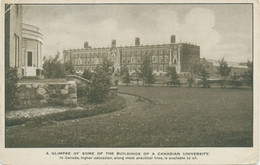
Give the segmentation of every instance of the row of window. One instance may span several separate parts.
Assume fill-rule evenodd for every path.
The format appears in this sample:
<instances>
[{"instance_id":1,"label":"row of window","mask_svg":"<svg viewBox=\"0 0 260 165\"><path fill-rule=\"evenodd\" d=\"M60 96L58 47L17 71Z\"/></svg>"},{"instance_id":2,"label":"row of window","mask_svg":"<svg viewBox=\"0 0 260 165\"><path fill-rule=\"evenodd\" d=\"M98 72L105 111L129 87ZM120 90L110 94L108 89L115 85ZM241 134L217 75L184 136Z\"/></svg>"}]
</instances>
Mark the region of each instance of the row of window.
<instances>
[{"instance_id":1,"label":"row of window","mask_svg":"<svg viewBox=\"0 0 260 165\"><path fill-rule=\"evenodd\" d=\"M152 63L169 63L169 57L167 56L150 56L150 61L151 59ZM141 57L122 57L122 64L138 63L142 63L140 62L144 59L141 59ZM173 58L173 63L177 64L175 63L177 63L177 59L175 58Z\"/></svg>"},{"instance_id":2,"label":"row of window","mask_svg":"<svg viewBox=\"0 0 260 165\"><path fill-rule=\"evenodd\" d=\"M80 57L84 57L88 56L89 57L94 57L98 56L99 57L108 55L108 52L88 52L86 53L72 53L72 55L76 58Z\"/></svg>"},{"instance_id":3,"label":"row of window","mask_svg":"<svg viewBox=\"0 0 260 165\"><path fill-rule=\"evenodd\" d=\"M74 59L74 64L76 65L89 64L87 65L92 64L101 64L103 59L101 58L78 58Z\"/></svg>"},{"instance_id":4,"label":"row of window","mask_svg":"<svg viewBox=\"0 0 260 165\"><path fill-rule=\"evenodd\" d=\"M170 50L168 49L155 49L153 50L140 50L136 51L130 50L126 51L122 51L122 55L138 55L155 54L169 54L170 52ZM109 52L88 52L84 53L73 53L71 54L77 58L78 57L90 56L91 57L97 56L101 57L99 56L104 56L109 54Z\"/></svg>"},{"instance_id":5,"label":"row of window","mask_svg":"<svg viewBox=\"0 0 260 165\"><path fill-rule=\"evenodd\" d=\"M153 54L169 54L169 49L150 49L148 50L140 50L136 51L130 50L126 51L122 51L122 55L138 55Z\"/></svg>"},{"instance_id":6,"label":"row of window","mask_svg":"<svg viewBox=\"0 0 260 165\"><path fill-rule=\"evenodd\" d=\"M84 72L85 68L87 70L94 71L96 67L97 66L75 66L75 70L78 72ZM167 67L165 64L165 66L161 65L157 66L159 65L153 65L152 68L154 72L165 72ZM137 70L138 71L140 71L141 66L139 65L131 65L127 66L127 67L131 73L132 72L133 72Z\"/></svg>"}]
</instances>

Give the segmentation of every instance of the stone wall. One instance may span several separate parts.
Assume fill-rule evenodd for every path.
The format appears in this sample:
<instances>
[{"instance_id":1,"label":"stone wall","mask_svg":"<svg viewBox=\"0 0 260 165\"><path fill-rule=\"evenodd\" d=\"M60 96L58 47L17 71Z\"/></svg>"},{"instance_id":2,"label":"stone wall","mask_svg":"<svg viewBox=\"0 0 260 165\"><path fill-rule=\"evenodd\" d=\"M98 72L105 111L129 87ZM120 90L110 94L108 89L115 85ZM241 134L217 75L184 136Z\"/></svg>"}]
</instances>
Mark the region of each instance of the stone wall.
<instances>
[{"instance_id":1,"label":"stone wall","mask_svg":"<svg viewBox=\"0 0 260 165\"><path fill-rule=\"evenodd\" d=\"M16 107L18 109L26 108L39 107L58 105L65 106L76 106L77 102L77 86L75 82L76 81L70 81L66 82L51 82L29 83L18 83L18 87L17 91L18 101Z\"/></svg>"}]
</instances>

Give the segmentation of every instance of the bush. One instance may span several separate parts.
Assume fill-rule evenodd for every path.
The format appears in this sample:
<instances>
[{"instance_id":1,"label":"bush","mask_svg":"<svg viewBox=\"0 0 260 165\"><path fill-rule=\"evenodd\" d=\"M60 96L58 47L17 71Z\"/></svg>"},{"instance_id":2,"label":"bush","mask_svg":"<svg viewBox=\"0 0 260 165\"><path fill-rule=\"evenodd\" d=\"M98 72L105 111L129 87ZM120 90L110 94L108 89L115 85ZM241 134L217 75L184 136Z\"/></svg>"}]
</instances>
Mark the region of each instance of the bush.
<instances>
[{"instance_id":1,"label":"bush","mask_svg":"<svg viewBox=\"0 0 260 165\"><path fill-rule=\"evenodd\" d=\"M17 68L14 68L9 67L5 68L5 108L6 110L10 110L14 109L15 104L17 101L17 95L16 97L17 89L17 84L19 79L18 77Z\"/></svg>"},{"instance_id":2,"label":"bush","mask_svg":"<svg viewBox=\"0 0 260 165\"><path fill-rule=\"evenodd\" d=\"M90 80L93 74L88 70L86 68L81 76L82 77L88 80Z\"/></svg>"},{"instance_id":3,"label":"bush","mask_svg":"<svg viewBox=\"0 0 260 165\"><path fill-rule=\"evenodd\" d=\"M65 65L63 64L62 63L60 59L59 58L59 52L55 57L55 58L50 57L49 59L44 58L43 70L44 68L43 74L45 78L64 78L66 77L66 73L67 73L65 69ZM66 66L67 69L70 69L70 67Z\"/></svg>"},{"instance_id":4,"label":"bush","mask_svg":"<svg viewBox=\"0 0 260 165\"><path fill-rule=\"evenodd\" d=\"M81 97L87 98L88 94L90 91L90 85L86 84L81 84L83 85L77 85L77 97L79 98L83 98Z\"/></svg>"},{"instance_id":5,"label":"bush","mask_svg":"<svg viewBox=\"0 0 260 165\"><path fill-rule=\"evenodd\" d=\"M191 87L195 81L193 77L189 77L187 80L188 82L188 86Z\"/></svg>"}]
</instances>

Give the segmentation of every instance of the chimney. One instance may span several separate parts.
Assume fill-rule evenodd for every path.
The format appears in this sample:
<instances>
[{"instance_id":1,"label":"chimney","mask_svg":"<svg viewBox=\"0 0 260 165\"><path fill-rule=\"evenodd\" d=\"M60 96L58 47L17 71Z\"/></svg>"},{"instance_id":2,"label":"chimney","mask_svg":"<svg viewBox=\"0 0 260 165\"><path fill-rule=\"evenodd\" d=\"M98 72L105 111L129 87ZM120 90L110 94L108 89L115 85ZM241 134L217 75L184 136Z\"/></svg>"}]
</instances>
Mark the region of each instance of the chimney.
<instances>
[{"instance_id":1,"label":"chimney","mask_svg":"<svg viewBox=\"0 0 260 165\"><path fill-rule=\"evenodd\" d=\"M88 42L84 42L84 48L87 49L89 47Z\"/></svg>"},{"instance_id":2,"label":"chimney","mask_svg":"<svg viewBox=\"0 0 260 165\"><path fill-rule=\"evenodd\" d=\"M175 38L176 40L175 35L171 35L171 44L174 44L175 42Z\"/></svg>"},{"instance_id":3,"label":"chimney","mask_svg":"<svg viewBox=\"0 0 260 165\"><path fill-rule=\"evenodd\" d=\"M135 40L135 46L140 46L140 38L136 37Z\"/></svg>"},{"instance_id":4,"label":"chimney","mask_svg":"<svg viewBox=\"0 0 260 165\"><path fill-rule=\"evenodd\" d=\"M112 40L112 46L116 46L116 40Z\"/></svg>"}]
</instances>

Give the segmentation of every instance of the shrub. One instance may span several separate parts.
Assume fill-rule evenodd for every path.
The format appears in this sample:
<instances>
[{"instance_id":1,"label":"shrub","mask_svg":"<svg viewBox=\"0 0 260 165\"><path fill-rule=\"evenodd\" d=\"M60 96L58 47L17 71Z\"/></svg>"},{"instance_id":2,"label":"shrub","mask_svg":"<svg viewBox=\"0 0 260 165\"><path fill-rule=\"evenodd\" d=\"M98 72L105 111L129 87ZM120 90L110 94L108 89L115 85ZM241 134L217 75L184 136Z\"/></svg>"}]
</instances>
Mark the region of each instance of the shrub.
<instances>
[{"instance_id":1,"label":"shrub","mask_svg":"<svg viewBox=\"0 0 260 165\"><path fill-rule=\"evenodd\" d=\"M111 76L112 74L111 69L112 63L106 59L104 59L102 65L98 66L97 67L94 72L91 81L92 79L92 84L91 82L89 93L87 94L87 98L90 103L101 103L105 101L108 98L109 92L111 85Z\"/></svg>"},{"instance_id":2,"label":"shrub","mask_svg":"<svg viewBox=\"0 0 260 165\"><path fill-rule=\"evenodd\" d=\"M59 52L55 57L56 58L49 57L51 58L47 59L44 58L43 70L44 68L43 74L45 78L64 78L66 77L66 73L64 64L62 64L60 59L59 58Z\"/></svg>"},{"instance_id":3,"label":"shrub","mask_svg":"<svg viewBox=\"0 0 260 165\"><path fill-rule=\"evenodd\" d=\"M189 77L187 80L188 82L188 86L191 87L195 81L193 77Z\"/></svg>"},{"instance_id":4,"label":"shrub","mask_svg":"<svg viewBox=\"0 0 260 165\"><path fill-rule=\"evenodd\" d=\"M81 76L82 77L88 80L90 80L93 74L88 70L86 68Z\"/></svg>"},{"instance_id":5,"label":"shrub","mask_svg":"<svg viewBox=\"0 0 260 165\"><path fill-rule=\"evenodd\" d=\"M5 68L5 109L8 110L12 110L14 108L15 104L17 101L17 95L16 97L17 89L17 84L19 79L18 77L17 68L14 68L9 67Z\"/></svg>"}]
</instances>

